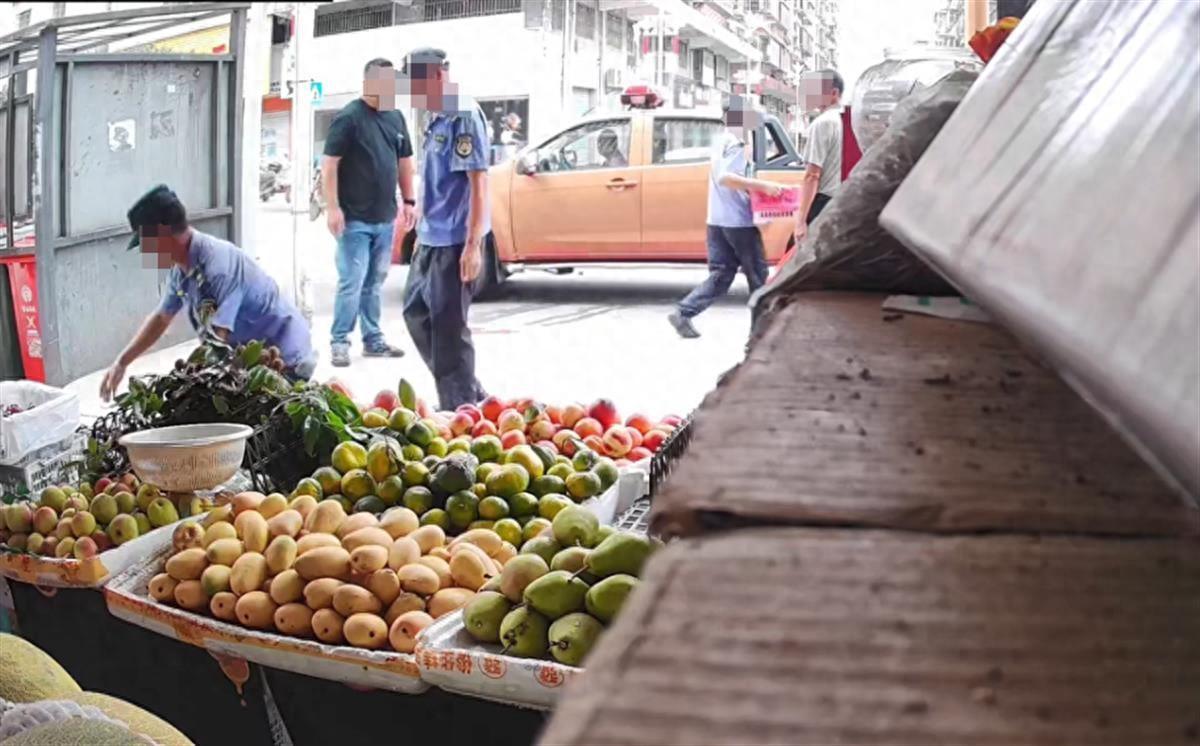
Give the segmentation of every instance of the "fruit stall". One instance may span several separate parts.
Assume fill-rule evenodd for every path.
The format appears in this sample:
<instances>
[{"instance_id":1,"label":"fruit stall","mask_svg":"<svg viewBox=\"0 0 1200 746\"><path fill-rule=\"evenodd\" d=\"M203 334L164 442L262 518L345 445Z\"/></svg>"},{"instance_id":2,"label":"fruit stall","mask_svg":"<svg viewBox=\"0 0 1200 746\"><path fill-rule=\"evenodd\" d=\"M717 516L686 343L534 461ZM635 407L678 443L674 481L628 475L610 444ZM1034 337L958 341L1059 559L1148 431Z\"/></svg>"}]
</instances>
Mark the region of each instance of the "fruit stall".
<instances>
[{"instance_id":1,"label":"fruit stall","mask_svg":"<svg viewBox=\"0 0 1200 746\"><path fill-rule=\"evenodd\" d=\"M641 568L660 543L645 534L646 496L685 442L690 423L674 415L621 417L612 401L548 406L531 398L508 400L492 397L454 412L432 412L405 380L361 403L339 382L290 384L278 376L276 351L255 344L234 348L208 342L164 374L134 379L112 413L67 435L70 466L6 489L0 532L0 573L13 599L17 630L68 666L83 685L142 703L203 742L224 730L195 705L224 709L237 702L237 727L263 734L287 732L297 744L322 731L313 709L289 706L318 684L338 706L369 696L405 695L395 707L467 709L508 725L515 743L530 742L564 685L583 670L584 659L640 582ZM178 701L151 671L182 670L213 685ZM455 734L471 732L473 718L431 717ZM122 640L129 656L97 656L111 640ZM388 717L362 726L386 732Z\"/></svg>"}]
</instances>

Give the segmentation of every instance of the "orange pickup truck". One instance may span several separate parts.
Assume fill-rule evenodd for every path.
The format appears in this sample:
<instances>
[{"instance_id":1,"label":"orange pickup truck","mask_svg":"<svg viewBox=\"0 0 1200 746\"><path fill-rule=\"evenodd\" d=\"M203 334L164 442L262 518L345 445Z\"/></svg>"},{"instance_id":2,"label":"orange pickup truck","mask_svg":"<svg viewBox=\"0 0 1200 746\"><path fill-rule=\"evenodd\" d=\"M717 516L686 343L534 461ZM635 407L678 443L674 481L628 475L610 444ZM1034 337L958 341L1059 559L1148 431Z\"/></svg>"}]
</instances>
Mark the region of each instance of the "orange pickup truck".
<instances>
[{"instance_id":1,"label":"orange pickup truck","mask_svg":"<svg viewBox=\"0 0 1200 746\"><path fill-rule=\"evenodd\" d=\"M591 115L540 143L526 147L512 159L489 170L492 233L486 239L481 295L495 290L511 272L533 267L560 271L586 264L704 262L708 179L712 142L724 132L720 113L631 107L625 111ZM796 186L803 176L803 164L779 119L766 114L752 144L757 176ZM780 219L762 228L767 261L777 262L792 242L793 221ZM405 262L411 256L414 234L404 238L400 259Z\"/></svg>"}]
</instances>

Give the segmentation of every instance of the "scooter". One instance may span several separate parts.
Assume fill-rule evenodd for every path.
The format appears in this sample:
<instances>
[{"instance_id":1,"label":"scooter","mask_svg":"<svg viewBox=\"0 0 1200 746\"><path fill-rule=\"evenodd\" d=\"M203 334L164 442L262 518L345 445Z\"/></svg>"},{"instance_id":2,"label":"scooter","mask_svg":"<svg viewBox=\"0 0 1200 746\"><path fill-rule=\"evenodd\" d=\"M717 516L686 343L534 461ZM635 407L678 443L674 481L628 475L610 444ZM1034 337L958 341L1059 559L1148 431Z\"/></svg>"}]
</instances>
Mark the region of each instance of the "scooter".
<instances>
[{"instance_id":1,"label":"scooter","mask_svg":"<svg viewBox=\"0 0 1200 746\"><path fill-rule=\"evenodd\" d=\"M260 168L260 200L266 203L274 194L283 193L286 201L290 202L290 192L291 188L284 172L283 165L277 162L271 162Z\"/></svg>"},{"instance_id":2,"label":"scooter","mask_svg":"<svg viewBox=\"0 0 1200 746\"><path fill-rule=\"evenodd\" d=\"M314 221L325 211L325 198L323 193L322 184L321 171L319 167L315 170L312 182L312 188L310 192L309 211L310 221Z\"/></svg>"}]
</instances>

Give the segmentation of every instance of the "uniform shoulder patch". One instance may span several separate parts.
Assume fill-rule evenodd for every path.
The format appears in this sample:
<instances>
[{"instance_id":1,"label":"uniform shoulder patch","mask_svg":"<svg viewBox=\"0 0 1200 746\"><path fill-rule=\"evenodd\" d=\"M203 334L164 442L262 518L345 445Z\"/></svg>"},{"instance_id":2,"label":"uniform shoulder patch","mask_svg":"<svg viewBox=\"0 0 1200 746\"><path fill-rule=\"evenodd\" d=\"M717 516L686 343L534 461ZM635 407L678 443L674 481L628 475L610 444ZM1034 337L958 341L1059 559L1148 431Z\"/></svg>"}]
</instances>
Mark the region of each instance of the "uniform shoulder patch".
<instances>
[{"instance_id":1,"label":"uniform shoulder patch","mask_svg":"<svg viewBox=\"0 0 1200 746\"><path fill-rule=\"evenodd\" d=\"M456 137L454 146L455 152L459 157L464 158L468 157L472 154L474 147L472 135L467 134L461 134Z\"/></svg>"}]
</instances>

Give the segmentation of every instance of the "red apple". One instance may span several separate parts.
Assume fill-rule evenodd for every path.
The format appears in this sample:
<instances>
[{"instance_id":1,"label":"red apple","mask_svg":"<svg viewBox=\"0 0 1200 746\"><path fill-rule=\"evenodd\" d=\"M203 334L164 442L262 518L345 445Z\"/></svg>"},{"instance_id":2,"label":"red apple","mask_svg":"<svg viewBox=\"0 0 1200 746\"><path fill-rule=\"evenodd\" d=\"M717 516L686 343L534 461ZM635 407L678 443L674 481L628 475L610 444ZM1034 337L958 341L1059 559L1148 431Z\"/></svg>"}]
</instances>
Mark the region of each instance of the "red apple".
<instances>
[{"instance_id":1,"label":"red apple","mask_svg":"<svg viewBox=\"0 0 1200 746\"><path fill-rule=\"evenodd\" d=\"M379 391L375 396L372 403L373 407L379 408L389 413L395 409L401 406L400 400L398 394L394 391L385 389Z\"/></svg>"},{"instance_id":2,"label":"red apple","mask_svg":"<svg viewBox=\"0 0 1200 746\"><path fill-rule=\"evenodd\" d=\"M136 491L140 483L135 473L131 471L123 475L119 480L125 487L131 491Z\"/></svg>"},{"instance_id":3,"label":"red apple","mask_svg":"<svg viewBox=\"0 0 1200 746\"><path fill-rule=\"evenodd\" d=\"M563 425L568 428L573 428L576 423L587 416L587 410L580 404L574 403L564 407L561 417Z\"/></svg>"},{"instance_id":4,"label":"red apple","mask_svg":"<svg viewBox=\"0 0 1200 746\"><path fill-rule=\"evenodd\" d=\"M628 460L635 463L652 457L653 455L647 448L638 447L631 450L627 455Z\"/></svg>"},{"instance_id":5,"label":"red apple","mask_svg":"<svg viewBox=\"0 0 1200 746\"><path fill-rule=\"evenodd\" d=\"M642 447L652 452L657 451L668 437L667 433L661 430L653 429L646 433L643 439Z\"/></svg>"},{"instance_id":6,"label":"red apple","mask_svg":"<svg viewBox=\"0 0 1200 746\"><path fill-rule=\"evenodd\" d=\"M495 396L489 396L480 403L479 408L484 418L493 422L497 422L502 412L508 408L507 403L503 400Z\"/></svg>"},{"instance_id":7,"label":"red apple","mask_svg":"<svg viewBox=\"0 0 1200 746\"><path fill-rule=\"evenodd\" d=\"M558 455L559 451L558 447L550 440L544 440L536 442L536 444L546 449L553 455Z\"/></svg>"},{"instance_id":8,"label":"red apple","mask_svg":"<svg viewBox=\"0 0 1200 746\"><path fill-rule=\"evenodd\" d=\"M537 420L528 426L528 433L530 440L537 441L544 441L552 439L558 429L556 425L547 419L545 420Z\"/></svg>"},{"instance_id":9,"label":"red apple","mask_svg":"<svg viewBox=\"0 0 1200 746\"><path fill-rule=\"evenodd\" d=\"M598 421L605 431L620 421L616 408L612 401L607 399L598 399L588 408L588 416Z\"/></svg>"},{"instance_id":10,"label":"red apple","mask_svg":"<svg viewBox=\"0 0 1200 746\"><path fill-rule=\"evenodd\" d=\"M486 435L498 435L498 430L495 424L491 420L484 419L475 424L471 430L471 437L476 438Z\"/></svg>"},{"instance_id":11,"label":"red apple","mask_svg":"<svg viewBox=\"0 0 1200 746\"><path fill-rule=\"evenodd\" d=\"M513 431L524 431L526 423L524 417L518 410L509 408L503 411L497 420L498 429L502 433Z\"/></svg>"},{"instance_id":12,"label":"red apple","mask_svg":"<svg viewBox=\"0 0 1200 746\"><path fill-rule=\"evenodd\" d=\"M524 432L520 430L509 430L501 433L501 440L502 446L505 450L509 450L519 445L524 445L527 443Z\"/></svg>"},{"instance_id":13,"label":"red apple","mask_svg":"<svg viewBox=\"0 0 1200 746\"><path fill-rule=\"evenodd\" d=\"M601 436L605 430L600 422L590 417L585 417L575 423L574 430L581 438L585 439L589 436Z\"/></svg>"},{"instance_id":14,"label":"red apple","mask_svg":"<svg viewBox=\"0 0 1200 746\"><path fill-rule=\"evenodd\" d=\"M643 435L652 428L651 420L645 415L640 413L636 413L629 416L625 423L627 426L636 430Z\"/></svg>"},{"instance_id":15,"label":"red apple","mask_svg":"<svg viewBox=\"0 0 1200 746\"><path fill-rule=\"evenodd\" d=\"M612 425L604 434L602 440L605 451L608 455L615 458L625 456L633 447L632 438L629 436L628 429L622 425Z\"/></svg>"},{"instance_id":16,"label":"red apple","mask_svg":"<svg viewBox=\"0 0 1200 746\"><path fill-rule=\"evenodd\" d=\"M449 428L454 436L465 434L470 432L474 426L475 422L470 415L464 412L456 412L449 421Z\"/></svg>"},{"instance_id":17,"label":"red apple","mask_svg":"<svg viewBox=\"0 0 1200 746\"><path fill-rule=\"evenodd\" d=\"M470 417L473 424L478 422L483 419L483 415L479 408L472 404L463 404L457 408L456 412L464 414Z\"/></svg>"}]
</instances>

